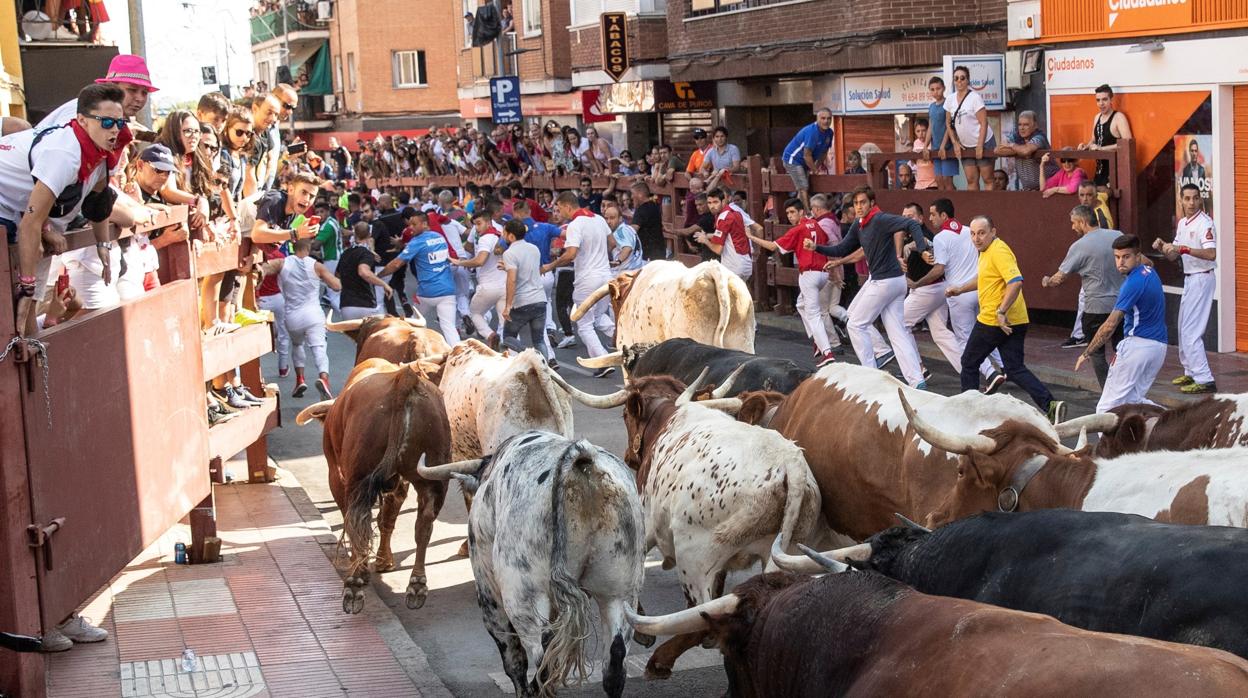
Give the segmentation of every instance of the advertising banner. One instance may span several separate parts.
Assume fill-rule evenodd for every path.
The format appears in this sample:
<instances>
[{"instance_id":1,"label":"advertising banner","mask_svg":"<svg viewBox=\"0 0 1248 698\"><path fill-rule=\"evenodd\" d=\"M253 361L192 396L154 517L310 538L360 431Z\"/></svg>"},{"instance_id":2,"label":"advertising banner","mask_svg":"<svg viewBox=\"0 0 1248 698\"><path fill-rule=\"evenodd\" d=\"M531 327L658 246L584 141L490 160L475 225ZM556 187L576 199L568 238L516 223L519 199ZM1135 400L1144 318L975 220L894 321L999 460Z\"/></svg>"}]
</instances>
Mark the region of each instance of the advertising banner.
<instances>
[{"instance_id":1,"label":"advertising banner","mask_svg":"<svg viewBox=\"0 0 1248 698\"><path fill-rule=\"evenodd\" d=\"M945 55L943 77L947 87L947 94L951 94L953 89L952 73L955 66L966 66L970 72L971 88L979 94L989 111L1000 111L1005 109L1007 98L1005 82L1005 58L1003 54L987 54L985 55Z\"/></svg>"},{"instance_id":2,"label":"advertising banner","mask_svg":"<svg viewBox=\"0 0 1248 698\"><path fill-rule=\"evenodd\" d=\"M1194 184L1200 188L1205 212L1211 215L1213 211L1212 190L1213 165L1212 161L1212 135L1187 135L1174 135L1175 157L1175 175L1176 218L1183 218L1181 204L1181 190L1184 185Z\"/></svg>"},{"instance_id":3,"label":"advertising banner","mask_svg":"<svg viewBox=\"0 0 1248 698\"><path fill-rule=\"evenodd\" d=\"M930 99L928 92L928 80L940 72L934 68L929 70L851 75L844 76L842 80L843 95L842 102L845 114L894 114L926 112Z\"/></svg>"}]
</instances>

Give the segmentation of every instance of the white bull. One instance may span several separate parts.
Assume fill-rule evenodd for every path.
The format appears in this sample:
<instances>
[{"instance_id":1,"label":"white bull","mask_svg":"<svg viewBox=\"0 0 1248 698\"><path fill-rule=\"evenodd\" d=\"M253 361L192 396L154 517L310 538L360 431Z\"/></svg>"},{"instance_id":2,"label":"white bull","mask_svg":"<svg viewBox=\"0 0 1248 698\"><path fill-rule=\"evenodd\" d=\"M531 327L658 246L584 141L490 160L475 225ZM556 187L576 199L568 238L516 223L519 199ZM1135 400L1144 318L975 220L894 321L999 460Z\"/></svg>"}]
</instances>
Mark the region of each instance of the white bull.
<instances>
[{"instance_id":1,"label":"white bull","mask_svg":"<svg viewBox=\"0 0 1248 698\"><path fill-rule=\"evenodd\" d=\"M445 479L457 474L470 490L479 485L469 519L471 561L486 629L497 642L505 669L518 696L551 695L577 673L583 681L586 671L586 642L591 634L590 598L597 602L606 646L602 685L609 696L621 696L625 681L624 661L633 632L624 614L636 606L644 578L644 552L641 505L631 473L617 457L585 441L573 441L548 432L529 431L508 440L488 459L418 469L427 479ZM535 670L534 680L527 679L530 664Z\"/></svg>"},{"instance_id":2,"label":"white bull","mask_svg":"<svg viewBox=\"0 0 1248 698\"><path fill-rule=\"evenodd\" d=\"M756 327L752 297L744 281L715 261L705 262L691 268L674 261L653 261L637 271L622 274L597 290L573 311L572 318L577 319L602 298L609 295L616 320L615 346L622 347L638 344L652 344L679 337L687 337L704 344L753 353ZM618 351L600 357L578 360L584 367L620 366L622 354Z\"/></svg>"}]
</instances>

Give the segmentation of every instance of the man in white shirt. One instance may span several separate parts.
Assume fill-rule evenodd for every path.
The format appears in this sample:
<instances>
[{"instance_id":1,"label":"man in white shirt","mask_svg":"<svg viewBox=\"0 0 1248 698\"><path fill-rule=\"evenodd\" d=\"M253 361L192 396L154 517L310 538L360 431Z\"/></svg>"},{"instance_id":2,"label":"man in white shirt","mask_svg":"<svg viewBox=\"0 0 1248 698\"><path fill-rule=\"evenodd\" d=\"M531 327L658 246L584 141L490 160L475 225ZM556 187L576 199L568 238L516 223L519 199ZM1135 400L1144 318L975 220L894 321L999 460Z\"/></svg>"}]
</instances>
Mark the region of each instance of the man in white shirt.
<instances>
[{"instance_id":1,"label":"man in white shirt","mask_svg":"<svg viewBox=\"0 0 1248 698\"><path fill-rule=\"evenodd\" d=\"M1182 218L1177 223L1174 244L1164 243L1160 238L1154 241L1153 247L1172 261L1182 259L1184 274L1184 288L1179 310L1179 357L1185 374L1171 381L1185 394L1216 393L1216 384L1209 366L1203 339L1215 291L1216 239L1214 224L1210 216L1205 212L1199 186L1190 182L1181 187Z\"/></svg>"},{"instance_id":2,"label":"man in white shirt","mask_svg":"<svg viewBox=\"0 0 1248 698\"><path fill-rule=\"evenodd\" d=\"M506 272L499 268L500 254L500 237L492 222L492 205L478 208L472 217L477 235L473 257L469 259L452 259L453 266L477 269L477 288L470 302L470 318L477 332L492 348L497 349L500 343L500 331L493 328L484 316L492 307L495 311L494 322L501 328L503 321L503 310L505 298Z\"/></svg>"},{"instance_id":3,"label":"man in white shirt","mask_svg":"<svg viewBox=\"0 0 1248 698\"><path fill-rule=\"evenodd\" d=\"M605 220L587 209L579 208L577 194L569 191L560 194L556 201L556 206L562 218L568 221L564 249L561 256L542 267L542 273L571 264L574 272L573 303L579 305L612 277L609 261L609 250L615 246L611 229ZM594 328L609 336L614 335L615 325L609 314L609 298L603 297L576 321L578 335L584 343L591 358L607 354ZM605 377L614 371L613 367L604 367L594 373L594 377Z\"/></svg>"}]
</instances>

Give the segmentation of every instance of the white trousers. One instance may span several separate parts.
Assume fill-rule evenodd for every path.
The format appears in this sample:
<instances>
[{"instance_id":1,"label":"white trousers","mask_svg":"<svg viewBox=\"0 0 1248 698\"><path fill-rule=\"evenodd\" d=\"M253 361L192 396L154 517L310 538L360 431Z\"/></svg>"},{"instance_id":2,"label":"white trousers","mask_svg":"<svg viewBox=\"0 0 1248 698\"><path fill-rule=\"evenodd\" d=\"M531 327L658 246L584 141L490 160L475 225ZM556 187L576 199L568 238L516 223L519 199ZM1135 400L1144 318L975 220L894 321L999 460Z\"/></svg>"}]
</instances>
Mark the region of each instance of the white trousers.
<instances>
[{"instance_id":1,"label":"white trousers","mask_svg":"<svg viewBox=\"0 0 1248 698\"><path fill-rule=\"evenodd\" d=\"M455 265L452 269L452 276L454 281L455 287L456 310L459 316L470 316L471 278L470 271L466 268Z\"/></svg>"},{"instance_id":2,"label":"white trousers","mask_svg":"<svg viewBox=\"0 0 1248 698\"><path fill-rule=\"evenodd\" d=\"M979 312L978 291L972 291L944 299L949 309L950 325L959 349L959 355L958 362L953 365L960 374L961 368L960 354L965 348ZM995 366L1001 366L1002 362L999 351L994 350L980 367L981 374L986 378L992 375Z\"/></svg>"},{"instance_id":3,"label":"white trousers","mask_svg":"<svg viewBox=\"0 0 1248 698\"><path fill-rule=\"evenodd\" d=\"M944 294L946 285L943 281L910 290L904 302L904 321L907 328L911 328L926 318L929 331L933 341L958 373L961 369L961 358L965 344L965 339L959 340L951 325L949 304ZM986 378L992 374L992 365L986 359L980 367L981 374Z\"/></svg>"},{"instance_id":4,"label":"white trousers","mask_svg":"<svg viewBox=\"0 0 1248 698\"><path fill-rule=\"evenodd\" d=\"M883 336L873 324L869 329L873 350L874 356L878 358L884 356L892 351L890 346ZM830 313L831 317L848 325L849 319L849 312L843 307L835 304L831 306ZM840 346L839 337L838 342L832 346Z\"/></svg>"},{"instance_id":5,"label":"white trousers","mask_svg":"<svg viewBox=\"0 0 1248 698\"><path fill-rule=\"evenodd\" d=\"M914 387L923 381L922 370L916 343L904 321L904 303L907 287L904 277L899 276L883 280L871 279L866 282L855 296L848 310L849 317L848 328L851 341L860 364L876 369L874 347L869 329L877 318L881 319L904 379Z\"/></svg>"},{"instance_id":6,"label":"white trousers","mask_svg":"<svg viewBox=\"0 0 1248 698\"><path fill-rule=\"evenodd\" d=\"M483 338L488 338L493 332L502 333L502 314L505 298L505 286L492 287L478 285L469 306L470 316L476 330ZM496 329L491 327L484 314L492 308L495 310L494 321L498 326Z\"/></svg>"},{"instance_id":7,"label":"white trousers","mask_svg":"<svg viewBox=\"0 0 1248 698\"><path fill-rule=\"evenodd\" d=\"M555 275L553 271L541 275L542 282L547 304L546 311L545 329L549 331L557 330L557 326L555 322L554 299Z\"/></svg>"},{"instance_id":8,"label":"white trousers","mask_svg":"<svg viewBox=\"0 0 1248 698\"><path fill-rule=\"evenodd\" d=\"M384 308L375 306L371 308L355 306L349 306L340 308L340 317L344 320L362 319L369 316L384 314Z\"/></svg>"},{"instance_id":9,"label":"white trousers","mask_svg":"<svg viewBox=\"0 0 1248 698\"><path fill-rule=\"evenodd\" d=\"M608 297L604 297L596 303L575 323L577 334L585 345L589 358L605 355L607 352L599 338L596 329L609 337L614 334L615 325L610 315L610 306ZM579 305L591 294L588 292L582 295L574 293L573 298L574 307Z\"/></svg>"},{"instance_id":10,"label":"white trousers","mask_svg":"<svg viewBox=\"0 0 1248 698\"><path fill-rule=\"evenodd\" d=\"M1158 341L1136 337L1125 337L1118 345L1115 359L1109 370L1101 396L1095 411L1102 414L1119 405L1140 403L1153 404L1146 396L1165 360L1167 346Z\"/></svg>"},{"instance_id":11,"label":"white trousers","mask_svg":"<svg viewBox=\"0 0 1248 698\"><path fill-rule=\"evenodd\" d=\"M1078 297L1077 308L1077 312L1072 331L1071 336L1080 340L1085 339L1082 323L1082 317L1084 312L1085 300L1085 292L1081 285Z\"/></svg>"},{"instance_id":12,"label":"white trousers","mask_svg":"<svg viewBox=\"0 0 1248 698\"><path fill-rule=\"evenodd\" d=\"M1209 367L1203 339L1211 309L1215 287L1215 274L1211 271L1206 273L1186 274L1178 315L1179 345L1179 358L1185 374L1192 377L1196 383L1214 383L1214 377Z\"/></svg>"},{"instance_id":13,"label":"white trousers","mask_svg":"<svg viewBox=\"0 0 1248 698\"><path fill-rule=\"evenodd\" d=\"M833 284L829 282L828 272L818 271L804 271L799 274L799 285L800 293L797 299L797 310L801 318L807 334L814 342L820 353L827 353L832 347L840 345L839 338L834 345L831 340L837 337L831 321L832 292Z\"/></svg>"},{"instance_id":14,"label":"white trousers","mask_svg":"<svg viewBox=\"0 0 1248 698\"><path fill-rule=\"evenodd\" d=\"M336 310L340 310L340 291L336 291L322 283L322 291L332 308ZM322 263L327 270L332 274L336 271L338 260L329 260Z\"/></svg>"},{"instance_id":15,"label":"white trousers","mask_svg":"<svg viewBox=\"0 0 1248 698\"><path fill-rule=\"evenodd\" d=\"M284 318L292 347L293 365L297 368L303 368L306 364L305 349L310 350L318 373L328 373L329 363L326 349L327 343L326 336L325 319L317 301L297 308L288 308Z\"/></svg>"},{"instance_id":16,"label":"white trousers","mask_svg":"<svg viewBox=\"0 0 1248 698\"><path fill-rule=\"evenodd\" d=\"M283 369L289 366L291 355L291 341L285 319L285 301L282 293L256 297L258 309L271 311L274 316L274 325L276 332L276 349L279 361L279 369Z\"/></svg>"},{"instance_id":17,"label":"white trousers","mask_svg":"<svg viewBox=\"0 0 1248 698\"><path fill-rule=\"evenodd\" d=\"M453 346L461 340L458 332L456 310L457 299L455 295L446 295L437 297L419 297L419 310L427 319L436 317L440 331L448 344Z\"/></svg>"}]
</instances>

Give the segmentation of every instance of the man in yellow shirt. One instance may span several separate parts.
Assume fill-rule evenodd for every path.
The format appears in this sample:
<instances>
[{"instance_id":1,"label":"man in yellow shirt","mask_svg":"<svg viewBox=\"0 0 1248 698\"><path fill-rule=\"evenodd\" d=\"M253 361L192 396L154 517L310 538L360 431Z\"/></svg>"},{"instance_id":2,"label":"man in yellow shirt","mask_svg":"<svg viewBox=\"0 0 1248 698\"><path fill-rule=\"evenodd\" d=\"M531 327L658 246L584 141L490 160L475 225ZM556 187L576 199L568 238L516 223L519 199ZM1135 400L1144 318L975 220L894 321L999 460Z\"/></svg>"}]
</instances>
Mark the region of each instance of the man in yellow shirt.
<instances>
[{"instance_id":1,"label":"man in yellow shirt","mask_svg":"<svg viewBox=\"0 0 1248 698\"><path fill-rule=\"evenodd\" d=\"M999 349L1004 372L1009 379L1029 394L1035 403L1056 423L1065 419L1065 402L1054 399L1050 391L1024 364L1024 345L1029 319L1022 291L1023 278L1014 254L1008 245L997 237L997 232L989 216L982 215L974 218L970 224L971 240L979 253L977 277L960 286L947 286L946 295L951 297L974 290L978 290L980 311L962 354L961 381L962 391L979 388L979 367L994 349Z\"/></svg>"}]
</instances>

